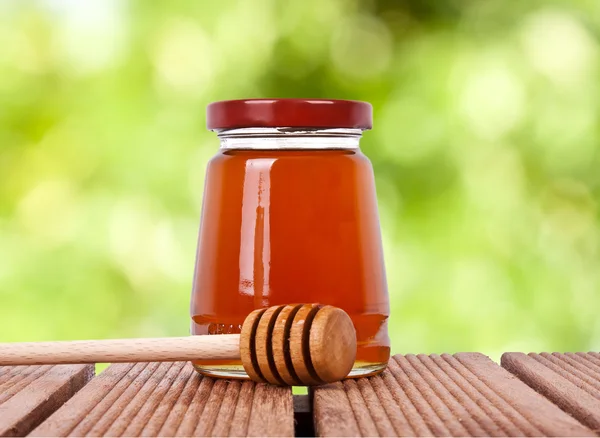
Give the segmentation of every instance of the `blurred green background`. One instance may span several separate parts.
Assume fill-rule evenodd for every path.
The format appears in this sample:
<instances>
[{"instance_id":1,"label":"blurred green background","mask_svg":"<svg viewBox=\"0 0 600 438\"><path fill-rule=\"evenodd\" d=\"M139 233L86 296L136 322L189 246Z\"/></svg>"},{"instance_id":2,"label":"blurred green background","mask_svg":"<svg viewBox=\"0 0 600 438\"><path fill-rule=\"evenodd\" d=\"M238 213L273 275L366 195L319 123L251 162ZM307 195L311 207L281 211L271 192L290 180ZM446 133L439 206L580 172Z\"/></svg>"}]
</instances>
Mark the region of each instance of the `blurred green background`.
<instances>
[{"instance_id":1,"label":"blurred green background","mask_svg":"<svg viewBox=\"0 0 600 438\"><path fill-rule=\"evenodd\" d=\"M218 147L217 137L205 129L205 106L213 100L254 97L317 97L362 99L374 104L375 128L364 136L362 147L375 166L392 310L390 329L394 353L481 351L497 359L503 351L600 350L600 244L598 208L600 190L600 1L318 0L123 1L111 0L30 1L4 0L0 2L0 341L184 335L189 331L189 301L205 166Z\"/></svg>"}]
</instances>

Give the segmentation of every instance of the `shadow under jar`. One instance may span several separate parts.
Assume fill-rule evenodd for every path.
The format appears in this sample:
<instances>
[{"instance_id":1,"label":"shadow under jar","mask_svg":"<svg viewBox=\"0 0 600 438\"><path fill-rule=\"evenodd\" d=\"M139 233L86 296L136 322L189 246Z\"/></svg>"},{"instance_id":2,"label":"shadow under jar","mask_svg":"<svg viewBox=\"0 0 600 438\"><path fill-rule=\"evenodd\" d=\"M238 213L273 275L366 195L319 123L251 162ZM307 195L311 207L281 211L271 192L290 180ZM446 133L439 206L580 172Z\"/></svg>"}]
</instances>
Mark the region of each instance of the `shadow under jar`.
<instances>
[{"instance_id":1,"label":"shadow under jar","mask_svg":"<svg viewBox=\"0 0 600 438\"><path fill-rule=\"evenodd\" d=\"M349 377L370 375L384 369L391 353L387 329L389 306L372 164L358 147L362 132L372 126L371 104L355 101L288 99L219 101L208 106L207 127L219 134L221 149L210 161L207 168L191 305L192 335L213 335L239 333L245 317L256 308L297 303L320 303L340 307L350 315L357 333L357 358ZM248 378L240 361L205 361L194 362L195 369L206 375L233 378Z\"/></svg>"}]
</instances>

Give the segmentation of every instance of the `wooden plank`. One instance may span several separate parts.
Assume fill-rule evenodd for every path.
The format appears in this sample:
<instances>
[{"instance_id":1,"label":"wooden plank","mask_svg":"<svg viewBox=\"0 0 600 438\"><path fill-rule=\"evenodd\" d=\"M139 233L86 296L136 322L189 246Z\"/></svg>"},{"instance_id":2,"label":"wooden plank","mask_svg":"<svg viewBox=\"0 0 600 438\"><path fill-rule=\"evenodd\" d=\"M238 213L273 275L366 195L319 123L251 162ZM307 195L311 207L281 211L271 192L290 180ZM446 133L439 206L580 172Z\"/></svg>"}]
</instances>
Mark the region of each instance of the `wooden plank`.
<instances>
[{"instance_id":1,"label":"wooden plank","mask_svg":"<svg viewBox=\"0 0 600 438\"><path fill-rule=\"evenodd\" d=\"M586 425L600 433L600 353L568 353L564 354L556 353L527 354L521 353L505 353L502 357L501 362L502 366L538 392L546 397L562 409Z\"/></svg>"},{"instance_id":2,"label":"wooden plank","mask_svg":"<svg viewBox=\"0 0 600 438\"><path fill-rule=\"evenodd\" d=\"M254 395L248 427L247 435L256 437L265 436L293 436L294 432L294 425L293 402L292 392L290 387L278 387L266 384L257 384L254 391Z\"/></svg>"},{"instance_id":3,"label":"wooden plank","mask_svg":"<svg viewBox=\"0 0 600 438\"><path fill-rule=\"evenodd\" d=\"M594 436L593 432L485 356L477 353L460 353L455 355L396 355L390 361L387 370L377 376L355 380L350 380L317 388L313 392L313 406L316 434L322 436L524 436L558 435L563 436Z\"/></svg>"},{"instance_id":4,"label":"wooden plank","mask_svg":"<svg viewBox=\"0 0 600 438\"><path fill-rule=\"evenodd\" d=\"M291 389L240 381L218 380L200 376L188 362L166 363L114 364L93 380L80 392L32 432L32 436L209 436L292 436L294 432L293 404Z\"/></svg>"},{"instance_id":5,"label":"wooden plank","mask_svg":"<svg viewBox=\"0 0 600 438\"><path fill-rule=\"evenodd\" d=\"M0 436L23 436L27 434L61 406L86 384L94 376L94 365L59 365L50 366L0 367Z\"/></svg>"}]
</instances>

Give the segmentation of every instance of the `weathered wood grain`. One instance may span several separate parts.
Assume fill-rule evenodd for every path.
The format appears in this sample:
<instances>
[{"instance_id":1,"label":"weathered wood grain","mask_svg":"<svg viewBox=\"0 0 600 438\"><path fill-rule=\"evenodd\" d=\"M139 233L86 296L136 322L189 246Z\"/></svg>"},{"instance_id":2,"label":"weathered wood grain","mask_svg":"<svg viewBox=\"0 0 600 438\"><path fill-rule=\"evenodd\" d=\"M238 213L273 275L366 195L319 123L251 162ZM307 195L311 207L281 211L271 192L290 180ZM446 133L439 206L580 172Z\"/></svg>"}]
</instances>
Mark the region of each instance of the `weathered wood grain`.
<instances>
[{"instance_id":1,"label":"weathered wood grain","mask_svg":"<svg viewBox=\"0 0 600 438\"><path fill-rule=\"evenodd\" d=\"M502 366L538 392L546 397L562 409L595 431L600 435L600 353L568 353L564 354L556 353L527 354L521 353L505 353L502 357L501 362Z\"/></svg>"},{"instance_id":2,"label":"weathered wood grain","mask_svg":"<svg viewBox=\"0 0 600 438\"><path fill-rule=\"evenodd\" d=\"M316 433L320 436L547 436L595 436L592 431L483 355L476 353L460 353L455 355L397 355L392 358L386 371L378 376L328 385L313 389L313 409Z\"/></svg>"},{"instance_id":3,"label":"weathered wood grain","mask_svg":"<svg viewBox=\"0 0 600 438\"><path fill-rule=\"evenodd\" d=\"M507 353L502 358L503 369L485 356L475 353L460 353L455 355L398 355L391 359L387 370L378 376L341 382L316 388L304 400L303 414L312 413L316 433L321 436L593 436L595 431L600 435L600 353L537 354ZM0 436L71 436L290 436L294 434L294 404L290 388L238 381L216 380L199 376L188 363L164 363L114 364L94 380L91 365L0 367ZM314 430L299 424L297 432ZM312 398L312 408L304 405Z\"/></svg>"},{"instance_id":4,"label":"weathered wood grain","mask_svg":"<svg viewBox=\"0 0 600 438\"><path fill-rule=\"evenodd\" d=\"M94 375L94 365L61 365L59 366L40 366L0 367L0 436L24 436L60 407L89 381Z\"/></svg>"},{"instance_id":5,"label":"weathered wood grain","mask_svg":"<svg viewBox=\"0 0 600 438\"><path fill-rule=\"evenodd\" d=\"M80 392L32 432L32 436L292 436L294 432L293 404L291 389L239 381L215 380L198 375L190 364L181 362L165 363L114 364L93 380Z\"/></svg>"}]
</instances>

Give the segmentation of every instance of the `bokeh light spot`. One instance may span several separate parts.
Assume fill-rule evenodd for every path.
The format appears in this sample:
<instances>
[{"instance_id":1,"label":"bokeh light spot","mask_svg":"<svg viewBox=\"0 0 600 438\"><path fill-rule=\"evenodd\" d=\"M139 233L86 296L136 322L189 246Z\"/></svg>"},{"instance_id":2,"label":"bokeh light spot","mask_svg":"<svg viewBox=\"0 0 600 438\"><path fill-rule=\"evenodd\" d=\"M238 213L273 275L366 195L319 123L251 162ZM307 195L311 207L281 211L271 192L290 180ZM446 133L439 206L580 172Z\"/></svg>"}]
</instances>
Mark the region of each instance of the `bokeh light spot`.
<instances>
[{"instance_id":1,"label":"bokeh light spot","mask_svg":"<svg viewBox=\"0 0 600 438\"><path fill-rule=\"evenodd\" d=\"M385 23L373 17L363 16L356 16L340 21L331 40L331 58L333 65L341 74L350 78L365 79L376 77L384 73L390 62L393 49L393 41L390 33Z\"/></svg>"},{"instance_id":2,"label":"bokeh light spot","mask_svg":"<svg viewBox=\"0 0 600 438\"><path fill-rule=\"evenodd\" d=\"M593 38L580 21L560 10L546 9L537 12L528 17L523 26L522 35L523 46L534 67L546 75L557 84L574 84L591 74L597 62L597 54Z\"/></svg>"}]
</instances>

